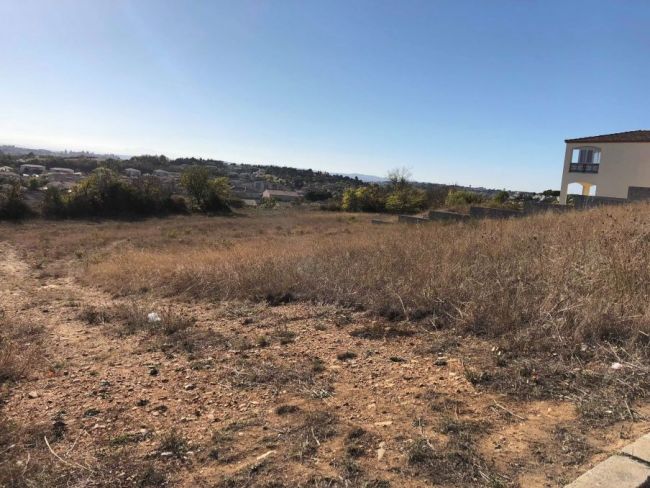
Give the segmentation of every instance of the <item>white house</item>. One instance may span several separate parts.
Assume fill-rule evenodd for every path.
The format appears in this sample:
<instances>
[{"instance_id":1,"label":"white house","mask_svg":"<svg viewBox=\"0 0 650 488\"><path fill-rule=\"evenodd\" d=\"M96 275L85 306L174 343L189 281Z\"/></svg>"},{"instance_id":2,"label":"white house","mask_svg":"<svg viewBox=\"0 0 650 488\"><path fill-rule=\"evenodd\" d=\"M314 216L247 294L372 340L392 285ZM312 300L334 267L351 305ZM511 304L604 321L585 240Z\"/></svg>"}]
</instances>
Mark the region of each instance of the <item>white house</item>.
<instances>
[{"instance_id":1,"label":"white house","mask_svg":"<svg viewBox=\"0 0 650 488\"><path fill-rule=\"evenodd\" d=\"M578 190L570 192L601 197L633 200L650 197L650 129L579 138L566 140L566 149L561 187L560 204L566 204L569 185L577 186Z\"/></svg>"},{"instance_id":2,"label":"white house","mask_svg":"<svg viewBox=\"0 0 650 488\"><path fill-rule=\"evenodd\" d=\"M299 201L303 196L299 193L294 191L274 190L266 189L262 194L262 199L276 200L280 202L295 202Z\"/></svg>"}]
</instances>

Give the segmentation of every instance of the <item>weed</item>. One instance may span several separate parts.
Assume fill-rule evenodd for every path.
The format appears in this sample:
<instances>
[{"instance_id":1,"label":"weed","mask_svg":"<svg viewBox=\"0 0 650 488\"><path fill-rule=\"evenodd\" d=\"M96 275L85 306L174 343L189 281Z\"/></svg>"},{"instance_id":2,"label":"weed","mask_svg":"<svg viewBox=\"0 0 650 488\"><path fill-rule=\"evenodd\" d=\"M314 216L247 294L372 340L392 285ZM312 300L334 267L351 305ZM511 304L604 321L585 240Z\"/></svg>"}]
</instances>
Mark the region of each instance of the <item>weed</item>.
<instances>
[{"instance_id":1,"label":"weed","mask_svg":"<svg viewBox=\"0 0 650 488\"><path fill-rule=\"evenodd\" d=\"M82 308L78 315L79 319L91 325L102 325L110 322L112 316L109 309L105 308L101 308L94 306L90 305Z\"/></svg>"},{"instance_id":2,"label":"weed","mask_svg":"<svg viewBox=\"0 0 650 488\"><path fill-rule=\"evenodd\" d=\"M282 405L277 407L275 411L277 415L281 415L279 416L295 413L299 411L300 410L298 406L292 405Z\"/></svg>"},{"instance_id":3,"label":"weed","mask_svg":"<svg viewBox=\"0 0 650 488\"><path fill-rule=\"evenodd\" d=\"M333 437L336 433L337 418L330 413L322 411L308 412L304 417L302 424L291 433L291 437L293 441L292 457L303 460L314 455L322 443Z\"/></svg>"},{"instance_id":4,"label":"weed","mask_svg":"<svg viewBox=\"0 0 650 488\"><path fill-rule=\"evenodd\" d=\"M346 361L357 358L357 354L353 352L347 351L342 353L337 354L337 359L341 361Z\"/></svg>"},{"instance_id":5,"label":"weed","mask_svg":"<svg viewBox=\"0 0 650 488\"><path fill-rule=\"evenodd\" d=\"M187 443L180 433L175 430L171 430L161 437L158 447L158 451L161 453L170 453L174 457L179 459L184 456L188 449Z\"/></svg>"}]
</instances>

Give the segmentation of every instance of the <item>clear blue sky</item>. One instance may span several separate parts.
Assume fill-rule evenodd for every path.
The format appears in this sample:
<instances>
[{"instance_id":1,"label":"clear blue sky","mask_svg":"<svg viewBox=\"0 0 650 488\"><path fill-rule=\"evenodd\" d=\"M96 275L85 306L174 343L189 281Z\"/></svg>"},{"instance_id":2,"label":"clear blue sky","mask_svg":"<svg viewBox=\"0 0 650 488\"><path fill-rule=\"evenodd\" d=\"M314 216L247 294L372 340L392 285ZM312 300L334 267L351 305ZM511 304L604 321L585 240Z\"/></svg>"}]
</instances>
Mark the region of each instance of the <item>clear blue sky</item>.
<instances>
[{"instance_id":1,"label":"clear blue sky","mask_svg":"<svg viewBox=\"0 0 650 488\"><path fill-rule=\"evenodd\" d=\"M194 155L243 162L267 162L339 172L354 172L384 175L390 168L408 166L417 180L534 190L559 187L565 138L636 129L650 129L650 1L455 0L441 1L319 0L234 1L165 0L0 0L0 142L49 148L85 149L123 154L162 153L172 157Z\"/></svg>"}]
</instances>

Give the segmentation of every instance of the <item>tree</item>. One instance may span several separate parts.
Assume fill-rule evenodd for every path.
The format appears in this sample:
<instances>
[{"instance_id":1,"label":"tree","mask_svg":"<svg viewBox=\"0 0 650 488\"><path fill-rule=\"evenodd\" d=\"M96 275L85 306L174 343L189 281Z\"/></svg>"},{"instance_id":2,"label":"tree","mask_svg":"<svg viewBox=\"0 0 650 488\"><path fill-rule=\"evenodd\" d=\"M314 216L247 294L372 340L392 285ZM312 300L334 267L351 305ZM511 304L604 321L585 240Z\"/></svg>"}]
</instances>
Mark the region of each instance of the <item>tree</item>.
<instances>
[{"instance_id":1,"label":"tree","mask_svg":"<svg viewBox=\"0 0 650 488\"><path fill-rule=\"evenodd\" d=\"M196 207L205 212L215 212L230 211L228 201L231 197L231 189L229 181L227 177L210 178L210 170L204 166L192 166L184 171L181 177L181 184L186 190Z\"/></svg>"},{"instance_id":2,"label":"tree","mask_svg":"<svg viewBox=\"0 0 650 488\"><path fill-rule=\"evenodd\" d=\"M210 174L208 169L204 166L191 166L183 172L180 183L187 192L195 205L200 208L204 205L210 194Z\"/></svg>"},{"instance_id":3,"label":"tree","mask_svg":"<svg viewBox=\"0 0 650 488\"><path fill-rule=\"evenodd\" d=\"M390 193L386 199L385 209L392 212L413 213L425 208L427 200L426 194L424 190L415 187L410 180L411 174L407 168L398 168L388 172Z\"/></svg>"},{"instance_id":4,"label":"tree","mask_svg":"<svg viewBox=\"0 0 650 488\"><path fill-rule=\"evenodd\" d=\"M350 211L354 212L359 210L358 200L356 194L356 188L347 188L344 192L342 198L342 202L341 206L343 211Z\"/></svg>"},{"instance_id":5,"label":"tree","mask_svg":"<svg viewBox=\"0 0 650 488\"><path fill-rule=\"evenodd\" d=\"M201 210L208 212L229 212L230 210L229 201L231 197L231 186L227 177L218 177L208 181L208 195L202 206Z\"/></svg>"},{"instance_id":6,"label":"tree","mask_svg":"<svg viewBox=\"0 0 650 488\"><path fill-rule=\"evenodd\" d=\"M509 194L510 193L505 190L501 190L497 192L493 198L494 202L498 203L499 204L503 204L508 200L510 196Z\"/></svg>"}]
</instances>

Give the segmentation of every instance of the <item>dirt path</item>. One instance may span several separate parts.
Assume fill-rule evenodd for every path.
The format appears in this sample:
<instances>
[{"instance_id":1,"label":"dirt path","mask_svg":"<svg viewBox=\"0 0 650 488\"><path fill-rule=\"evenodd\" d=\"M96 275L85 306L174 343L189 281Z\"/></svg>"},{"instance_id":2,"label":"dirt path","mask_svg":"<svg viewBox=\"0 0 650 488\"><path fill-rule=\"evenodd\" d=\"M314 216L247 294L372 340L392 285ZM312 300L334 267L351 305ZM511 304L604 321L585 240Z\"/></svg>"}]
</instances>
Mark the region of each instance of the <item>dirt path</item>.
<instances>
[{"instance_id":1,"label":"dirt path","mask_svg":"<svg viewBox=\"0 0 650 488\"><path fill-rule=\"evenodd\" d=\"M48 333L42 359L26 380L11 389L3 411L20 424L49 424L61 432L52 449L70 466L74 466L90 485L111 482L127 486L139 482L137 470L148 464L166 475L171 486L211 486L228 478L231 486L256 486L256 480L284 482L286 486L332 486L326 480L351 480L353 486L431 486L422 467L409 466L414 444L423 439L440 445L475 435L463 449L473 452L464 469L476 469L478 485L484 472L492 469L504 486L558 486L644 430L639 424L616 426L588 436L575 434L575 411L571 403L545 402L513 403L475 389L464 376L463 361L472 351L471 344L460 352L434 352L439 337L419 334L380 340L351 336L351 329L384 327L363 314L351 314L329 307L297 304L274 307L236 304L182 303L161 300L148 306L159 313L170 307L196 319L195 330L203 334L197 348L183 351L168 336L160 340L141 335L118 335L120 321L94 326L81 318L87 308L107 309L124 300L79 285L71 276L53 277L29 267L13 248L0 244L0 308L24 322L44 325ZM175 431L177 443L160 444ZM291 405L286 414L278 414L279 405ZM571 434L557 438L558 428Z\"/></svg>"}]
</instances>

